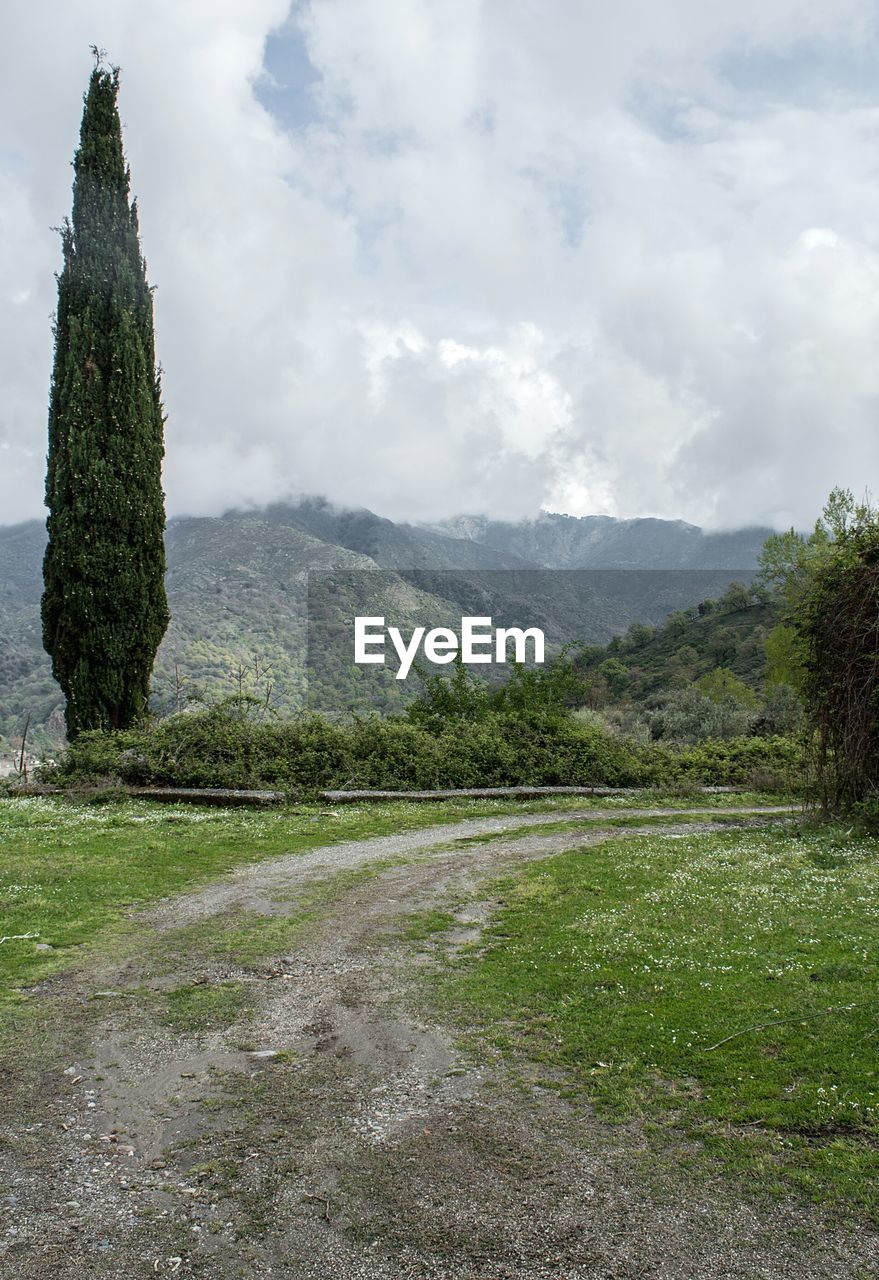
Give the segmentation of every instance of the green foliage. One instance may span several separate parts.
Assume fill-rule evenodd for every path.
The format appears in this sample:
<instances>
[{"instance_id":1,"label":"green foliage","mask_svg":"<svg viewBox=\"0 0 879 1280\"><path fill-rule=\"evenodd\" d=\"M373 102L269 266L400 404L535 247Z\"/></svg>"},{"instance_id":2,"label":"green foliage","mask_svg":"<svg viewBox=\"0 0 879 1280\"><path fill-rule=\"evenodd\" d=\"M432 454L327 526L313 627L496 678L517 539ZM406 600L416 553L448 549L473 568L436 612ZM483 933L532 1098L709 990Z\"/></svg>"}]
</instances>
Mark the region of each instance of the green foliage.
<instances>
[{"instance_id":1,"label":"green foliage","mask_svg":"<svg viewBox=\"0 0 879 1280\"><path fill-rule=\"evenodd\" d=\"M845 810L872 803L879 794L879 513L853 506L842 506L843 515L852 514L852 522L843 521L836 511L835 539L813 567L800 595L792 620L805 654L803 689L808 719L814 733L815 757L821 799L826 808Z\"/></svg>"},{"instance_id":2,"label":"green foliage","mask_svg":"<svg viewBox=\"0 0 879 1280\"><path fill-rule=\"evenodd\" d=\"M629 786L654 781L654 774L629 745L569 715L555 717L491 710L472 722L460 719L428 727L399 718L365 717L344 725L311 714L286 721L251 722L218 708L173 716L149 728L119 732L86 731L78 736L51 777L71 785L109 778L133 785L272 787L309 795L320 789L346 787L435 788L525 784L540 785L604 783Z\"/></svg>"},{"instance_id":3,"label":"green foliage","mask_svg":"<svg viewBox=\"0 0 879 1280\"><path fill-rule=\"evenodd\" d=\"M733 613L750 607L761 602L761 592L759 587L750 586L741 582L735 581L729 586L724 594L717 603L718 610L725 613Z\"/></svg>"},{"instance_id":4,"label":"green foliage","mask_svg":"<svg viewBox=\"0 0 879 1280\"><path fill-rule=\"evenodd\" d=\"M747 734L756 716L756 697L730 670L707 674L702 691L687 680L682 690L664 696L649 720L653 739L662 739L662 749L652 745L644 723L612 727L598 713L579 706L589 690L589 679L565 654L543 667L514 666L506 682L494 684L478 679L460 662L448 675L422 673L423 690L402 716L357 715L342 723L311 712L287 719L267 712L267 704L242 691L211 707L177 713L143 728L114 732L81 732L51 776L67 784L122 783L139 785L243 788L265 786L307 796L323 789L364 788L421 789L524 785L649 785L681 782L743 783L755 769L778 778L778 747L755 738L750 750L681 757L674 748L715 740L738 739ZM602 662L601 684L629 682L628 669L615 657Z\"/></svg>"},{"instance_id":5,"label":"green foliage","mask_svg":"<svg viewBox=\"0 0 879 1280\"><path fill-rule=\"evenodd\" d=\"M779 620L786 608L780 592L773 597L764 583L748 586L734 581L719 600L705 600L692 609L676 611L661 628L632 627L617 645L582 650L577 659L588 685L587 705L629 738L642 744L650 739L677 747L756 736L758 754L763 740L799 732L804 718L799 691L802 643L792 626ZM804 542L795 535L774 535L767 543L767 560L788 563ZM765 764L765 775L775 786L781 776L771 760ZM735 770L735 781L742 781L741 770Z\"/></svg>"},{"instance_id":6,"label":"green foliage","mask_svg":"<svg viewBox=\"0 0 879 1280\"><path fill-rule=\"evenodd\" d=\"M796 690L789 684L778 681L768 684L763 704L755 724L760 732L771 734L793 734L799 732L804 722L804 712L801 700Z\"/></svg>"},{"instance_id":7,"label":"green foliage","mask_svg":"<svg viewBox=\"0 0 879 1280\"><path fill-rule=\"evenodd\" d=\"M800 534L793 529L769 537L764 544L758 560L757 582L785 601L789 609L793 609L807 589L822 561L834 555L835 544L844 543L851 532L869 525L875 516L868 501L857 502L850 491L836 487L831 491L822 514L809 535Z\"/></svg>"},{"instance_id":8,"label":"green foliage","mask_svg":"<svg viewBox=\"0 0 879 1280\"><path fill-rule=\"evenodd\" d=\"M766 685L785 684L796 690L802 687L805 676L805 653L802 638L796 628L787 622L779 622L767 635L765 641L766 661Z\"/></svg>"},{"instance_id":9,"label":"green foliage","mask_svg":"<svg viewBox=\"0 0 879 1280\"><path fill-rule=\"evenodd\" d=\"M417 680L396 681L393 669L354 667L351 661L350 617L355 613L391 616L404 631L419 624L458 626L461 617L487 607L500 625L531 623L544 628L549 649L608 637L636 617L663 616L670 608L692 604L693 574L670 572L660 592L645 596L629 591L630 574L601 574L600 591L584 596L572 577L542 571L495 573L500 548L428 533L360 513L379 538L352 536L347 517L324 523L311 521L308 502L259 512L230 513L220 519L180 518L169 521L166 531L168 573L166 586L172 619L155 659L149 709L160 716L185 708L192 699L211 703L230 692L230 673L253 663L254 655L272 666L271 707L288 716L307 706L343 718L355 712L401 713L418 690ZM0 530L0 617L0 733L17 735L29 711L34 744L58 745L63 732L63 698L40 640L38 616L45 537L39 521ZM640 622L617 642L618 656L631 668L629 644L652 636L655 628ZM307 638L315 638L307 611L330 641L306 674ZM339 588L319 592L323 608L315 607L312 570ZM655 529L638 534L637 556L655 552ZM718 543L706 539L693 566L712 563ZM753 531L738 541L743 565L754 555ZM406 570L386 567L421 563L428 551L436 571ZM353 592L350 571L371 569ZM471 564L480 574L436 572ZM348 548L348 543L378 556L370 562ZM756 609L729 618L736 629ZM516 537L516 526L504 527L504 537Z\"/></svg>"},{"instance_id":10,"label":"green foliage","mask_svg":"<svg viewBox=\"0 0 879 1280\"><path fill-rule=\"evenodd\" d=\"M677 743L695 743L716 739L736 738L747 734L756 722L758 699L754 691L729 668L718 667L701 676L695 685L688 683L683 687L669 693L662 698L648 720L654 738Z\"/></svg>"},{"instance_id":11,"label":"green foliage","mask_svg":"<svg viewBox=\"0 0 879 1280\"><path fill-rule=\"evenodd\" d=\"M764 636L777 622L778 606L761 598L762 594L734 584L720 602L711 602L674 614L664 627L651 628L634 625L616 645L580 651L576 660L586 679L593 677L591 705L613 704L655 711L670 690L685 689L720 668L727 668L733 677L760 698L766 667ZM743 590L747 592L748 605L741 607ZM608 667L608 663L619 663L623 669ZM606 680L606 671L611 671L612 679Z\"/></svg>"},{"instance_id":12,"label":"green foliage","mask_svg":"<svg viewBox=\"0 0 879 1280\"><path fill-rule=\"evenodd\" d=\"M624 651L640 648L648 644L654 637L656 628L640 622L635 622L630 625L620 643L619 647ZM600 647L592 650L584 650L583 657L587 658L591 656L599 659L603 651Z\"/></svg>"},{"instance_id":13,"label":"green foliage","mask_svg":"<svg viewBox=\"0 0 879 1280\"><path fill-rule=\"evenodd\" d=\"M879 790L879 515L867 501L857 502L849 490L833 489L822 514L808 538L791 531L768 538L761 556L760 578L783 603L781 621L766 637L768 676L772 686L786 687L802 696L809 726L820 799L825 808L855 812L865 805L868 811ZM790 710L790 693L778 693L768 698L763 721L780 723Z\"/></svg>"},{"instance_id":14,"label":"green foliage","mask_svg":"<svg viewBox=\"0 0 879 1280\"><path fill-rule=\"evenodd\" d=\"M716 703L723 704L729 701L749 711L755 708L757 701L754 691L728 668L720 667L702 676L698 682L698 689Z\"/></svg>"},{"instance_id":15,"label":"green foliage","mask_svg":"<svg viewBox=\"0 0 879 1280\"><path fill-rule=\"evenodd\" d=\"M597 674L605 683L612 694L619 695L624 691L629 682L629 671L625 664L616 657L605 659L597 668Z\"/></svg>"},{"instance_id":16,"label":"green foliage","mask_svg":"<svg viewBox=\"0 0 879 1280\"><path fill-rule=\"evenodd\" d=\"M490 709L488 688L485 682L474 679L462 663L456 662L450 677L446 677L438 672L429 672L417 664L415 669L423 685L423 692L416 697L407 710L407 718L411 724L437 729L448 723L456 720L473 722L482 719Z\"/></svg>"},{"instance_id":17,"label":"green foliage","mask_svg":"<svg viewBox=\"0 0 879 1280\"><path fill-rule=\"evenodd\" d=\"M424 689L409 706L406 716L409 722L437 731L448 724L458 722L476 723L495 715L520 716L541 719L558 717L583 697L585 690L583 677L566 655L562 655L545 666L529 668L521 664L514 665L507 679L500 684L489 684L473 675L462 663L457 662L450 677L418 670ZM626 670L618 661L617 667Z\"/></svg>"},{"instance_id":18,"label":"green foliage","mask_svg":"<svg viewBox=\"0 0 879 1280\"><path fill-rule=\"evenodd\" d=\"M852 534L856 534L875 522L876 514L868 498L860 502L856 500L850 490L835 487L830 494L816 529L823 529L832 540L844 542Z\"/></svg>"},{"instance_id":19,"label":"green foliage","mask_svg":"<svg viewBox=\"0 0 879 1280\"><path fill-rule=\"evenodd\" d=\"M44 559L43 639L55 676L65 695L67 731L71 737L88 728L125 729L146 711L152 662L169 620L165 591L164 510L161 477L163 418L154 349L152 296L140 250L136 205L129 202L129 174L125 164L117 105L118 73L96 66L90 81L75 160L72 219L62 229L63 269L59 277L54 364L50 397L48 466L46 488L49 540Z\"/></svg>"},{"instance_id":20,"label":"green foliage","mask_svg":"<svg viewBox=\"0 0 879 1280\"><path fill-rule=\"evenodd\" d=\"M56 768L45 773L47 780L80 787L100 782L133 785L229 787L271 787L306 796L323 789L366 788L418 789L526 785L667 785L683 780L713 784L744 784L760 773L768 790L797 788L803 754L791 738L736 737L705 742L693 735L644 745L614 734L595 719L567 713L550 716L533 712L487 711L475 720L451 719L442 724L421 725L400 717L364 717L343 725L314 715L255 723L218 708L176 715L149 727L118 732L90 731L78 735ZM715 712L718 705L696 693Z\"/></svg>"},{"instance_id":21,"label":"green foliage","mask_svg":"<svg viewBox=\"0 0 879 1280\"><path fill-rule=\"evenodd\" d=\"M879 836L879 795L874 794L866 799L858 802L851 806L850 814L855 820L857 827L863 832Z\"/></svg>"},{"instance_id":22,"label":"green foliage","mask_svg":"<svg viewBox=\"0 0 879 1280\"><path fill-rule=\"evenodd\" d=\"M721 739L741 736L749 731L752 720L752 709L735 696L716 696L693 686L669 693L649 718L653 738L679 743L695 743L711 739Z\"/></svg>"},{"instance_id":23,"label":"green foliage","mask_svg":"<svg viewBox=\"0 0 879 1280\"><path fill-rule=\"evenodd\" d=\"M693 616L689 611L683 610L676 610L671 613L668 618L665 625L665 630L673 635L679 635L687 630L689 623L693 620Z\"/></svg>"},{"instance_id":24,"label":"green foliage","mask_svg":"<svg viewBox=\"0 0 879 1280\"><path fill-rule=\"evenodd\" d=\"M794 737L776 736L742 736L720 740L716 739L685 746L665 755L665 776L676 781L684 780L709 785L745 785L761 790L796 794L801 791L804 761L802 744Z\"/></svg>"}]
</instances>

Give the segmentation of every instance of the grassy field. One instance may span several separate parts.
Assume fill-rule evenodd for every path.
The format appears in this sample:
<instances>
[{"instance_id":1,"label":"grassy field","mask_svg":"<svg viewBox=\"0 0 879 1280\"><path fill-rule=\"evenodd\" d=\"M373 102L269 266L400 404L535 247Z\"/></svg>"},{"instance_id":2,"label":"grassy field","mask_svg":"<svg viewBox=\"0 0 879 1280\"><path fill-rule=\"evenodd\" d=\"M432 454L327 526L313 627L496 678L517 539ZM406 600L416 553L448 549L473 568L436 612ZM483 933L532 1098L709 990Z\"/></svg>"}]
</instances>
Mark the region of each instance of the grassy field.
<instances>
[{"instance_id":1,"label":"grassy field","mask_svg":"<svg viewBox=\"0 0 879 1280\"><path fill-rule=\"evenodd\" d=\"M534 863L496 887L504 905L481 938L441 978L441 999L469 1029L473 1045L486 1043L563 1068L568 1088L585 1093L602 1114L623 1120L638 1116L660 1149L696 1166L735 1171L763 1191L798 1188L820 1202L850 1205L879 1218L879 842L828 828L798 833L764 830L693 835L632 836ZM440 935L442 915L433 913L421 923L410 920L409 937Z\"/></svg>"},{"instance_id":2,"label":"grassy field","mask_svg":"<svg viewBox=\"0 0 879 1280\"><path fill-rule=\"evenodd\" d=\"M499 811L491 805L395 804L341 807L332 811L315 806L273 810L164 805L139 800L87 805L48 797L0 800L0 934L9 937L0 947L0 1008L21 999L20 988L75 960L79 946L92 940L126 912L243 865L278 854L304 852L319 845L407 830L453 818Z\"/></svg>"},{"instance_id":3,"label":"grassy field","mask_svg":"<svg viewBox=\"0 0 879 1280\"><path fill-rule=\"evenodd\" d=\"M622 797L591 802L580 798L567 801L407 803L344 805L335 810L314 805L274 810L163 805L140 800L92 804L50 798L0 798L0 935L8 938L0 946L0 1008L22 999L20 988L74 962L79 948L122 917L125 912L243 865L282 853L303 852L322 844L400 832L459 818L589 807L630 807L637 803L674 804L674 798ZM705 796L704 802L721 808L732 803L747 803L755 797Z\"/></svg>"}]
</instances>

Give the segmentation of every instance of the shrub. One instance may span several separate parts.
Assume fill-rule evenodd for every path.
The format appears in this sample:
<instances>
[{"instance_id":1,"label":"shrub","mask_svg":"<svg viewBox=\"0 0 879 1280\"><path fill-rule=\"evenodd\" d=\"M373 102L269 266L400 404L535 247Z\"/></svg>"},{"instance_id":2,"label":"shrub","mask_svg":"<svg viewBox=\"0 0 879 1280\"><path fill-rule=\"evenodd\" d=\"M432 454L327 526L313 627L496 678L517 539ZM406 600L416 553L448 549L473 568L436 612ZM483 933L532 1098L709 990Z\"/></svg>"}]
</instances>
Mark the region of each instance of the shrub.
<instances>
[{"instance_id":1,"label":"shrub","mask_svg":"<svg viewBox=\"0 0 879 1280\"><path fill-rule=\"evenodd\" d=\"M526 785L629 785L746 784L758 774L786 787L802 764L800 748L791 739L744 737L704 742L676 750L666 743L637 744L596 722L562 711L481 708L476 720L430 718L427 726L402 717L366 717L342 725L311 714L292 719L257 722L224 707L175 715L138 731L81 733L51 773L51 779L72 786L103 784L249 788L268 786L303 795L349 787L407 789Z\"/></svg>"},{"instance_id":2,"label":"shrub","mask_svg":"<svg viewBox=\"0 0 879 1280\"><path fill-rule=\"evenodd\" d=\"M662 704L650 717L650 729L655 738L677 743L692 744L715 739L735 738L746 734L751 726L752 714L749 708L735 696L725 696L719 701L694 685L667 694Z\"/></svg>"},{"instance_id":3,"label":"shrub","mask_svg":"<svg viewBox=\"0 0 879 1280\"><path fill-rule=\"evenodd\" d=\"M800 788L804 761L803 746L794 739L778 736L765 738L748 736L724 740L707 741L666 755L666 764L672 779L689 778L707 785L753 785L757 777L765 783L773 780L777 785L767 788L795 792Z\"/></svg>"},{"instance_id":4,"label":"shrub","mask_svg":"<svg viewBox=\"0 0 879 1280\"><path fill-rule=\"evenodd\" d=\"M843 812L871 799L879 789L879 512L863 513L854 527L841 529L831 549L813 572L793 619L805 653L804 696L810 726L814 729L818 780L824 807Z\"/></svg>"},{"instance_id":5,"label":"shrub","mask_svg":"<svg viewBox=\"0 0 879 1280\"><path fill-rule=\"evenodd\" d=\"M802 726L804 718L803 706L795 689L789 683L768 683L763 705L755 724L755 730L771 735L797 733Z\"/></svg>"},{"instance_id":6,"label":"shrub","mask_svg":"<svg viewBox=\"0 0 879 1280\"><path fill-rule=\"evenodd\" d=\"M494 785L634 784L642 780L646 769L634 747L597 725L584 723L573 716L491 710L473 722L457 719L425 726L400 718L368 717L343 726L312 714L287 721L253 722L217 709L176 715L140 731L81 733L52 772L53 779L72 785L114 779L130 785L241 787L273 786L302 793L352 786L402 789Z\"/></svg>"}]
</instances>

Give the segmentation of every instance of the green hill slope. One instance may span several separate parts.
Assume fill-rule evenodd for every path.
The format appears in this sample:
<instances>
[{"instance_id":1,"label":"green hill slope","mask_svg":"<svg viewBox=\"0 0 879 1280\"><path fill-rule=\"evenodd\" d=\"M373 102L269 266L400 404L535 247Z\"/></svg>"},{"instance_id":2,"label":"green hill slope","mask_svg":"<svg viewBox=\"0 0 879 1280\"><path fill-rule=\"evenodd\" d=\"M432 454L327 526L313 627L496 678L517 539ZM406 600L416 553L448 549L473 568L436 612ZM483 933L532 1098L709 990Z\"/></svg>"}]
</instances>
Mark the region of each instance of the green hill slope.
<instances>
[{"instance_id":1,"label":"green hill slope","mask_svg":"<svg viewBox=\"0 0 879 1280\"><path fill-rule=\"evenodd\" d=\"M654 631L636 626L626 636L615 639L606 646L588 651L584 663L586 670L597 671L607 659L616 658L627 668L626 697L635 703L649 703L659 694L668 690L684 688L719 668L727 669L756 693L762 691L766 669L765 637L778 620L776 604L765 602L727 611L723 610L688 619L675 619Z\"/></svg>"},{"instance_id":2,"label":"green hill slope","mask_svg":"<svg viewBox=\"0 0 879 1280\"><path fill-rule=\"evenodd\" d=\"M697 743L712 738L727 738L750 734L792 734L802 725L803 708L795 687L768 671L766 640L780 619L780 605L742 587L733 587L718 600L708 600L696 608L674 612L664 625L655 629L637 624L605 646L586 647L577 660L586 677L588 715L597 713L604 722L642 740L659 739L681 743Z\"/></svg>"}]
</instances>

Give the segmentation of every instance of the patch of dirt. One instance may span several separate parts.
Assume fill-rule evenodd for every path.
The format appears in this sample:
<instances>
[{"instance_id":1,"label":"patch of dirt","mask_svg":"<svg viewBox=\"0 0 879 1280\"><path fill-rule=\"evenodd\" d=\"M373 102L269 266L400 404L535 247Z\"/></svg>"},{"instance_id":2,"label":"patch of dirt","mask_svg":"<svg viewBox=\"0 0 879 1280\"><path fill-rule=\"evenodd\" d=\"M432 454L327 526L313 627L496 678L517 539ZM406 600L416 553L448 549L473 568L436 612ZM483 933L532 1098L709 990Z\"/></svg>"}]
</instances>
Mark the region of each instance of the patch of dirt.
<instances>
[{"instance_id":1,"label":"patch of dirt","mask_svg":"<svg viewBox=\"0 0 879 1280\"><path fill-rule=\"evenodd\" d=\"M879 1274L877 1235L830 1224L819 1211L791 1201L759 1206L736 1198L728 1183L690 1185L682 1172L658 1187L641 1170L646 1147L637 1126L603 1125L583 1106L546 1087L545 1067L514 1083L501 1061L474 1062L460 1054L449 1031L417 1014L420 975L431 962L429 941L407 948L394 933L407 913L449 909L456 920L444 943L473 941L493 909L485 884L509 866L556 851L657 828L598 829L594 809L580 816L555 814L481 820L331 847L258 865L139 916L125 960L108 960L48 986L42 1017L28 1022L17 1060L3 1064L4 1111L0 1133L0 1275L30 1280L171 1275L218 1280L264 1276L306 1280L688 1280L846 1278ZM236 912L295 915L317 882L378 861L377 873L341 887L289 952L245 964L220 958L191 927L214 921L218 935ZM173 1032L160 1016L169 987L237 982L248 997L231 1024L200 1032ZM570 819L568 830L495 838L502 831L557 821ZM456 849L448 841L482 833L493 839ZM697 829L720 829L709 810ZM662 834L695 829L663 825Z\"/></svg>"}]
</instances>

